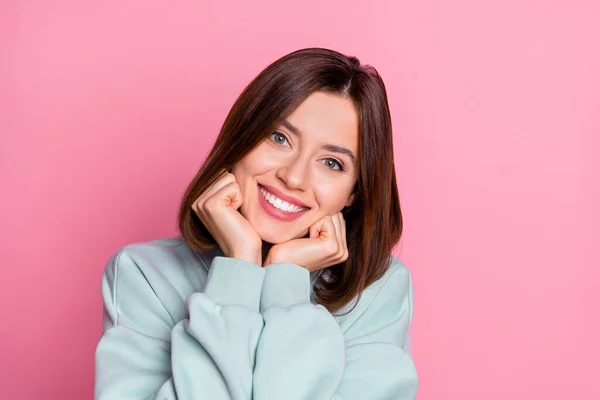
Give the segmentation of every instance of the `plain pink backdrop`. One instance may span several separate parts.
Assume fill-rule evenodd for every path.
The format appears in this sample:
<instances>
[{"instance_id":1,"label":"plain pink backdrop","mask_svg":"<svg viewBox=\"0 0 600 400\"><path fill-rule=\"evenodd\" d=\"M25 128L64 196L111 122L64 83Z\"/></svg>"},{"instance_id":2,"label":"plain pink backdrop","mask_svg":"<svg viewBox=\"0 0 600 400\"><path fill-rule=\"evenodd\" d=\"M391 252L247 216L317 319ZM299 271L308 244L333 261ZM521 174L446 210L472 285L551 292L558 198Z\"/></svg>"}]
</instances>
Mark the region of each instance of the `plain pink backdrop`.
<instances>
[{"instance_id":1,"label":"plain pink backdrop","mask_svg":"<svg viewBox=\"0 0 600 400\"><path fill-rule=\"evenodd\" d=\"M246 84L273 60L300 47L327 47L355 56L379 69L387 85L394 126L396 167L406 230L399 255L412 270L415 288L413 351L420 377L419 400L599 399L600 322L599 189L600 116L600 3L591 1L305 1L301 2L191 1L3 1L0 6L0 247L0 398L12 399L92 399L95 348L101 328L100 277L109 255L125 244L176 235L175 220L179 198L210 148L231 105Z\"/></svg>"}]
</instances>

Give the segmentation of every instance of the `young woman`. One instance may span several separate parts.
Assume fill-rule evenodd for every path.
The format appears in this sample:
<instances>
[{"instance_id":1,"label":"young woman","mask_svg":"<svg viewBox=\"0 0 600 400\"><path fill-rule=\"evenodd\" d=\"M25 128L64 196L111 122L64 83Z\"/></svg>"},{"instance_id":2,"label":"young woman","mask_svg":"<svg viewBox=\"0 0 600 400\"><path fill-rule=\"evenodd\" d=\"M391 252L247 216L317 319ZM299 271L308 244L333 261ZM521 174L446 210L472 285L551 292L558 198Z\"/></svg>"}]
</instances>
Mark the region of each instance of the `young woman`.
<instances>
[{"instance_id":1,"label":"young woman","mask_svg":"<svg viewBox=\"0 0 600 400\"><path fill-rule=\"evenodd\" d=\"M374 400L415 398L418 378L410 352L409 328L414 309L410 271L390 252L401 236L402 222L393 161L392 127L384 83L374 68L360 64L358 59L319 47L293 51L270 65L247 86L230 110L213 148L182 198L179 214L179 236L126 246L114 254L106 265L102 281L104 306L103 333L96 349L95 399L135 399Z\"/></svg>"}]
</instances>

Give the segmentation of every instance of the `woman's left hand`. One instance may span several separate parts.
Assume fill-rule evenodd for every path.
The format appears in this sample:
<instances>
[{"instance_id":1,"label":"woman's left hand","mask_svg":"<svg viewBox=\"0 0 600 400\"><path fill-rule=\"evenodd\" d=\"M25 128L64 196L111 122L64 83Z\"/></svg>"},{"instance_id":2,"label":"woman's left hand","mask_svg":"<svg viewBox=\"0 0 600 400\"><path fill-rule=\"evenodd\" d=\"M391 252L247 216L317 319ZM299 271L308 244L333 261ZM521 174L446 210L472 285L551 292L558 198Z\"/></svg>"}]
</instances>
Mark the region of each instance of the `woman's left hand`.
<instances>
[{"instance_id":1,"label":"woman's left hand","mask_svg":"<svg viewBox=\"0 0 600 400\"><path fill-rule=\"evenodd\" d=\"M332 216L326 216L309 227L309 238L295 239L272 246L262 266L277 263L291 263L299 265L307 269L312 272L318 270L343 262L348 258L348 251L346 239L346 229L344 217L340 211Z\"/></svg>"}]
</instances>

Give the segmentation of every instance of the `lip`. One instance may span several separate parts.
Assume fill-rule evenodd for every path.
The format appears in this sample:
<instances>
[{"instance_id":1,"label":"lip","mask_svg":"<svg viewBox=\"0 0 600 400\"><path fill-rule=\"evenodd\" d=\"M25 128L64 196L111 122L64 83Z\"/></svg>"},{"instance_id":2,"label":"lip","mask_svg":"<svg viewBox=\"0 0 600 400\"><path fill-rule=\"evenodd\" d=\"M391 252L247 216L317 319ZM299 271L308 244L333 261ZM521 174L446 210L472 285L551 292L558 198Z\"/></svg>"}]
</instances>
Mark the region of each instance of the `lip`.
<instances>
[{"instance_id":1,"label":"lip","mask_svg":"<svg viewBox=\"0 0 600 400\"><path fill-rule=\"evenodd\" d=\"M310 208L309 206L295 198L284 194L282 192L275 188L271 186L263 184L259 184L259 186L261 186L274 195L282 200L283 200L294 205L300 206L301 207Z\"/></svg>"},{"instance_id":2,"label":"lip","mask_svg":"<svg viewBox=\"0 0 600 400\"><path fill-rule=\"evenodd\" d=\"M276 208L266 200L261 191L261 185L257 185L257 194L259 198L259 202L264 211L270 216L279 220L288 222L293 221L297 219L308 211L309 209L296 213L291 213L285 212Z\"/></svg>"}]
</instances>

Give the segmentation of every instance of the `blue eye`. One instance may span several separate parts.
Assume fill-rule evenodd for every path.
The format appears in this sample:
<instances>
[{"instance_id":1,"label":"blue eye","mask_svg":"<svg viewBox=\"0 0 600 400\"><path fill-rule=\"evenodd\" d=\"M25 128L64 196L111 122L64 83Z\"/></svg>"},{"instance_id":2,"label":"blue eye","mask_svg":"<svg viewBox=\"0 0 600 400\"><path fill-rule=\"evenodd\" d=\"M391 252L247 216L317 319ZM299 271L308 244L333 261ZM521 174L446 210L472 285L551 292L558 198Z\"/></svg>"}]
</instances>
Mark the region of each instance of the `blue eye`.
<instances>
[{"instance_id":1,"label":"blue eye","mask_svg":"<svg viewBox=\"0 0 600 400\"><path fill-rule=\"evenodd\" d=\"M278 137L283 139L283 142L278 141L277 140L273 140L276 144L283 145L284 142L287 141L287 137L283 134L279 132L274 132L271 134L271 138L274 136L272 135L277 135Z\"/></svg>"},{"instance_id":2,"label":"blue eye","mask_svg":"<svg viewBox=\"0 0 600 400\"><path fill-rule=\"evenodd\" d=\"M336 160L332 158L328 158L324 160L327 162L327 161L331 161L335 164L333 165L337 165L338 167L337 171L341 171L340 172L344 171L344 169L341 163ZM337 170L333 168L331 168L329 169L335 170Z\"/></svg>"}]
</instances>

